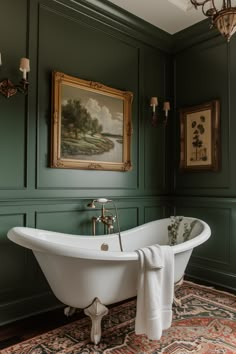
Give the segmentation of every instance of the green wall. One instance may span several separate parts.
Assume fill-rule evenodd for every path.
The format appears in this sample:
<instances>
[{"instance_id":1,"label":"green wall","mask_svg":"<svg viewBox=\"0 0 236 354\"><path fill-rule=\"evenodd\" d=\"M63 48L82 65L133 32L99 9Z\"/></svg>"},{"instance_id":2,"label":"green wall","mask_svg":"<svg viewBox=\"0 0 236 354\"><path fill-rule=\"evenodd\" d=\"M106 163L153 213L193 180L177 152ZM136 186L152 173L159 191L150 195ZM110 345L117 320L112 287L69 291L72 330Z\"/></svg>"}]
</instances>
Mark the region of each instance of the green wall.
<instances>
[{"instance_id":1,"label":"green wall","mask_svg":"<svg viewBox=\"0 0 236 354\"><path fill-rule=\"evenodd\" d=\"M0 22L1 51L2 57L1 78L8 77L16 83L22 74L18 71L19 59L25 56L31 59L30 84L28 96L17 95L9 99L0 96L0 156L1 162L0 185L0 257L1 261L0 280L0 325L60 305L51 292L31 252L12 243L7 238L7 232L12 226L20 225L78 234L91 234L91 217L98 214L100 210L90 210L86 206L91 199L98 197L109 197L117 203L122 231L151 220L174 214L195 216L206 220L212 228L212 236L209 241L194 251L187 271L188 275L201 281L236 289L236 264L234 254L236 246L236 183L233 151L236 143L234 137L236 104L234 99L236 70L234 65L236 57L236 36L229 45L214 31L210 31L206 21L171 36L160 30L104 1L66 0L3 0L1 5ZM49 168L51 105L51 71L58 71L87 80L95 81L118 89L131 91L135 94L132 109L133 134L132 139L132 171L127 172L105 171L93 171ZM217 97L221 101L221 168L219 172L193 172L183 173L179 171L179 108L206 102ZM172 108L167 126L152 127L149 100L151 96L158 96L160 100L170 99ZM9 16L13 30L9 30Z\"/></svg>"},{"instance_id":2,"label":"green wall","mask_svg":"<svg viewBox=\"0 0 236 354\"><path fill-rule=\"evenodd\" d=\"M176 148L175 161L174 192L174 202L177 214L194 215L208 222L212 230L212 235L209 241L195 250L186 272L194 278L236 290L236 262L235 258L236 242L236 221L235 217L236 209L236 167L235 160L236 142L235 138L236 124L235 116L236 112L235 92L236 72L235 62L236 56L236 37L233 36L229 44L214 30L209 30L209 24L207 20L173 36L175 46L174 61L174 89L176 118L175 123L175 144ZM179 109L184 107L191 106L207 102L214 99L219 99L221 107L220 112L220 141L220 168L219 172L195 171L182 172L179 168L179 128L180 124Z\"/></svg>"},{"instance_id":3,"label":"green wall","mask_svg":"<svg viewBox=\"0 0 236 354\"><path fill-rule=\"evenodd\" d=\"M1 261L0 280L0 324L12 321L60 305L51 292L31 252L12 243L7 238L7 231L15 225L26 226L78 234L91 234L91 218L101 211L86 208L87 202L96 197L109 197L117 203L122 231L148 221L170 215L170 205L167 196L171 188L171 179L169 175L169 139L172 122L165 128L162 124L154 129L151 124L151 111L149 103L150 96L158 96L161 102L166 97L173 102L171 80L171 36L111 6L105 1L4 0L1 5L0 22L1 51L3 64L1 71L1 78L8 77L16 83L22 77L18 67L20 57L29 57L31 62L29 95L25 96L19 94L11 98L0 97L0 157L1 163L0 186L0 257ZM133 133L132 138L132 171L127 172L105 171L92 171L49 168L51 105L51 71L58 71L87 80L95 81L118 89L132 91L134 95L132 110Z\"/></svg>"}]
</instances>

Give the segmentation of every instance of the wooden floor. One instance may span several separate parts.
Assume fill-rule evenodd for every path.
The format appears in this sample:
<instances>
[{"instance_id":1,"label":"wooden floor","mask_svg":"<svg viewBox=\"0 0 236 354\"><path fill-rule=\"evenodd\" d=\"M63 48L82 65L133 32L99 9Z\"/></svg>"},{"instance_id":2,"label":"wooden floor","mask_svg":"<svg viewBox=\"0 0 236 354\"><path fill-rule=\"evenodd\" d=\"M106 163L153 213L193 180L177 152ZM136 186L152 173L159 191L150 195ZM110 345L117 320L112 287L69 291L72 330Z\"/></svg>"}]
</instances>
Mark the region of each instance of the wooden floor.
<instances>
[{"instance_id":1,"label":"wooden floor","mask_svg":"<svg viewBox=\"0 0 236 354\"><path fill-rule=\"evenodd\" d=\"M78 309L74 315L68 317L64 315L64 310L65 306L58 309L44 313L39 314L34 316L11 323L0 327L0 354L2 349L3 349L31 338L59 327L80 319L86 316L84 313L83 309ZM106 306L110 309L113 307L122 304L127 300L125 300L118 303Z\"/></svg>"},{"instance_id":2,"label":"wooden floor","mask_svg":"<svg viewBox=\"0 0 236 354\"><path fill-rule=\"evenodd\" d=\"M48 312L36 315L29 318L23 319L0 327L0 350L23 341L61 326L79 319L85 316L82 310L70 317L64 316L63 308L58 309Z\"/></svg>"}]
</instances>

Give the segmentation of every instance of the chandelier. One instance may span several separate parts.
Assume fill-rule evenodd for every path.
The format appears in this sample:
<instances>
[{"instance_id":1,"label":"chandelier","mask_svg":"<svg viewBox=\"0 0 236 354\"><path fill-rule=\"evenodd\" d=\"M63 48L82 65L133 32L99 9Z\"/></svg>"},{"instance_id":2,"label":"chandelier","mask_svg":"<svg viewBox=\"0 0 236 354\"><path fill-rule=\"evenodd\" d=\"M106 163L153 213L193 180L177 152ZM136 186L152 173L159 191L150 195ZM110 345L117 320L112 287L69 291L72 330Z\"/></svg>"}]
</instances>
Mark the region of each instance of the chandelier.
<instances>
[{"instance_id":1,"label":"chandelier","mask_svg":"<svg viewBox=\"0 0 236 354\"><path fill-rule=\"evenodd\" d=\"M236 31L236 7L232 7L231 0L225 0L221 1L221 7L219 8L215 4L216 0L206 0L204 1L190 0L197 10L197 6L202 6L202 11L204 15L210 18L212 26L215 26L224 37L229 41L231 37Z\"/></svg>"}]
</instances>

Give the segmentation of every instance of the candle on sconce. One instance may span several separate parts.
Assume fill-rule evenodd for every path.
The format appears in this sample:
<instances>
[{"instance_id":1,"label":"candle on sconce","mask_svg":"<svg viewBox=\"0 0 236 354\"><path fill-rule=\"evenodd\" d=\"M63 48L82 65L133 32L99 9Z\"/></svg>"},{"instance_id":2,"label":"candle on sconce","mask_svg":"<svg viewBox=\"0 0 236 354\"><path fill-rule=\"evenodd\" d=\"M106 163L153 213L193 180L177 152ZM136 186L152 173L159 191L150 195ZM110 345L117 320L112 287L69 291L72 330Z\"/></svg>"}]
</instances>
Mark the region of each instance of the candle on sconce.
<instances>
[{"instance_id":1,"label":"candle on sconce","mask_svg":"<svg viewBox=\"0 0 236 354\"><path fill-rule=\"evenodd\" d=\"M31 71L30 70L30 62L28 58L21 58L19 70L23 72L23 79L26 80L26 76L27 72Z\"/></svg>"},{"instance_id":2,"label":"candle on sconce","mask_svg":"<svg viewBox=\"0 0 236 354\"><path fill-rule=\"evenodd\" d=\"M168 112L170 109L170 102L169 101L165 101L163 105L163 111L165 111L165 116L167 117L168 116Z\"/></svg>"},{"instance_id":3,"label":"candle on sconce","mask_svg":"<svg viewBox=\"0 0 236 354\"><path fill-rule=\"evenodd\" d=\"M152 106L153 113L155 113L156 106L158 106L158 98L156 97L151 97L150 106Z\"/></svg>"}]
</instances>

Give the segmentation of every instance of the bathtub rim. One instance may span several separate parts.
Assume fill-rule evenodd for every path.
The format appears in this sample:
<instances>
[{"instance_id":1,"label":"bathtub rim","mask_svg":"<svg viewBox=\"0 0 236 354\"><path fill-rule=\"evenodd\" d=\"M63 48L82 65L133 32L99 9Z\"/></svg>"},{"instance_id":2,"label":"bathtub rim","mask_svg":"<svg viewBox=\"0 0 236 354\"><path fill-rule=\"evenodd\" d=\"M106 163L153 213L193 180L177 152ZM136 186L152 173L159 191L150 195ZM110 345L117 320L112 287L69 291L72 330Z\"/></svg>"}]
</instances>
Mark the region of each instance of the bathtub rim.
<instances>
[{"instance_id":1,"label":"bathtub rim","mask_svg":"<svg viewBox=\"0 0 236 354\"><path fill-rule=\"evenodd\" d=\"M138 261L138 254L135 250L126 252L116 251L104 251L85 248L75 248L74 245L69 244L53 242L47 239L42 240L38 238L33 237L31 233L42 232L46 232L49 234L57 234L63 236L75 238L82 237L80 238L94 237L90 236L69 234L59 232L20 226L21 227L14 227L8 231L7 235L8 239L19 245L37 252L41 252L68 257L92 260L115 261ZM198 220L203 227L202 232L193 238L183 243L177 245L171 246L174 254L176 254L190 250L203 243L211 236L211 230L207 223L200 219L191 217L183 217L189 221ZM164 218L155 220L135 227L131 229L121 232L121 237L130 231L139 228L143 228L148 224L160 222L164 220L170 220L170 218ZM95 236L97 240L101 238L101 244L107 238L118 236L116 233L111 235L107 235Z\"/></svg>"}]
</instances>

